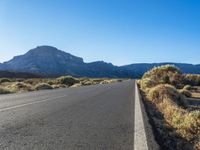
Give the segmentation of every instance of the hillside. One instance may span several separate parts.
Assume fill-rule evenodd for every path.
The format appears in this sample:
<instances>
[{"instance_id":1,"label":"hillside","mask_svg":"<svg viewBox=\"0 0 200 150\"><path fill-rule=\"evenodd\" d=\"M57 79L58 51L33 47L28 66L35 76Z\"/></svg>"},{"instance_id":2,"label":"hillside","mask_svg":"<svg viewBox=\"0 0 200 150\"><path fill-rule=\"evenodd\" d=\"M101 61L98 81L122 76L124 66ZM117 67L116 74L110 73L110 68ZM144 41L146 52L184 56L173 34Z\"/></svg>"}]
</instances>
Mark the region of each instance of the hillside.
<instances>
[{"instance_id":1,"label":"hillside","mask_svg":"<svg viewBox=\"0 0 200 150\"><path fill-rule=\"evenodd\" d=\"M128 72L118 68L118 67L113 65L113 64L100 61L89 63L84 63L83 59L79 57L77 57L65 52L57 49L57 48L49 46L40 46L33 49L29 50L26 54L14 57L14 58L0 65L0 70L18 71L22 72L26 72L40 74L43 76L53 77L56 76L66 75L70 75L78 77L86 76L87 77L133 77L133 75L130 70L129 72Z\"/></svg>"},{"instance_id":2,"label":"hillside","mask_svg":"<svg viewBox=\"0 0 200 150\"><path fill-rule=\"evenodd\" d=\"M147 71L151 69L155 66L159 66L167 64L173 64L181 69L183 73L187 73L200 74L200 65L196 65L181 63L173 63L169 62L165 63L141 63L133 64L122 66L116 66L111 63L107 63L103 61L99 61L88 63L84 62L83 58L75 56L60 50L54 47L48 46L39 46L30 50L24 55L16 56L12 59L6 62L0 64L0 70L7 71L21 72L25 72L37 74L48 77L52 77L64 75L71 75L77 77L94 77L127 78L141 78L143 74Z\"/></svg>"}]
</instances>

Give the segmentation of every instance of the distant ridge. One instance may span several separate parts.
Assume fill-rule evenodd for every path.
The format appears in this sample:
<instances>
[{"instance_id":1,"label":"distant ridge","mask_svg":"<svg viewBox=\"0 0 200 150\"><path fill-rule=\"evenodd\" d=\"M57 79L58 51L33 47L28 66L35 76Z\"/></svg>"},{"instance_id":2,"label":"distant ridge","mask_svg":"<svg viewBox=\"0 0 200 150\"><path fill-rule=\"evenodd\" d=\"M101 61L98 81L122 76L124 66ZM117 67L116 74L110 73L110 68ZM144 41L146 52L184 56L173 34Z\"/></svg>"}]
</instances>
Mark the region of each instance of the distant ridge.
<instances>
[{"instance_id":1,"label":"distant ridge","mask_svg":"<svg viewBox=\"0 0 200 150\"><path fill-rule=\"evenodd\" d=\"M12 59L6 62L0 64L0 70L4 71L21 72L25 72L34 74L38 74L42 76L49 77L54 77L64 75L71 75L77 77L99 77L122 78L139 78L147 71L155 66L158 66L168 64L173 64L181 69L185 73L191 73L200 74L200 65L195 65L183 63L174 63L170 62L162 63L141 63L133 64L122 66L116 66L111 63L107 63L103 61L99 61L88 63L83 62L83 58L72 55L56 48L51 46L39 46L30 50L26 53L24 55L16 56Z\"/></svg>"},{"instance_id":2,"label":"distant ridge","mask_svg":"<svg viewBox=\"0 0 200 150\"><path fill-rule=\"evenodd\" d=\"M129 71L134 71L136 76L140 78L145 72L153 68L154 67L164 65L171 64L169 65L174 65L180 69L183 73L200 74L200 65L198 64L196 65L184 63L178 63L168 62L165 62L161 63L139 63L127 65L121 67L121 68L126 69Z\"/></svg>"},{"instance_id":3,"label":"distant ridge","mask_svg":"<svg viewBox=\"0 0 200 150\"><path fill-rule=\"evenodd\" d=\"M23 72L19 72L7 71L0 71L0 78L41 78L42 76L30 73Z\"/></svg>"}]
</instances>

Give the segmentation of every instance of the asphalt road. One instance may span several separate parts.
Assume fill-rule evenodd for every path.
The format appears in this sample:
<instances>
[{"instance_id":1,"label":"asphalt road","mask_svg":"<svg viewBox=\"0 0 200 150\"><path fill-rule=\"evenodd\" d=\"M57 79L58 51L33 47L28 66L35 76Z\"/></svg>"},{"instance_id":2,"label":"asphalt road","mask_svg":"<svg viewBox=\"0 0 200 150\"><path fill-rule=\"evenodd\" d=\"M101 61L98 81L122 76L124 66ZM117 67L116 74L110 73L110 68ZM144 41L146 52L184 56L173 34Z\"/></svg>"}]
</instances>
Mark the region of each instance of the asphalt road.
<instances>
[{"instance_id":1,"label":"asphalt road","mask_svg":"<svg viewBox=\"0 0 200 150\"><path fill-rule=\"evenodd\" d=\"M0 96L0 150L133 150L134 132L134 81L128 81L124 82L104 85L99 85L75 88L41 91L20 94L4 95Z\"/></svg>"}]
</instances>

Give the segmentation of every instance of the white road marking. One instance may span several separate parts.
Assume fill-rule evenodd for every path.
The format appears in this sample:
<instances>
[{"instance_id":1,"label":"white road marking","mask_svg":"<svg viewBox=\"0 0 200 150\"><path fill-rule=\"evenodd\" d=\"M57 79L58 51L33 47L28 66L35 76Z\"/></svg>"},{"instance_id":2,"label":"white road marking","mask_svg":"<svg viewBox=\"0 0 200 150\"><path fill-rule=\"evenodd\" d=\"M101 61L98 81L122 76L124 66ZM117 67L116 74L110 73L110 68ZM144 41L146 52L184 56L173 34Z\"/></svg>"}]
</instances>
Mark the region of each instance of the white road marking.
<instances>
[{"instance_id":1,"label":"white road marking","mask_svg":"<svg viewBox=\"0 0 200 150\"><path fill-rule=\"evenodd\" d=\"M23 104L21 104L9 107L4 108L0 108L0 112L3 111L9 110L22 107L30 105L44 102L54 100L61 98L63 98L67 96L68 95L63 95L65 96L61 96L52 98L48 98L41 100L27 103Z\"/></svg>"},{"instance_id":2,"label":"white road marking","mask_svg":"<svg viewBox=\"0 0 200 150\"><path fill-rule=\"evenodd\" d=\"M140 101L140 98L137 84L135 81L135 113L134 130L134 150L149 150L147 142L147 139L145 130L144 121L143 119Z\"/></svg>"}]
</instances>

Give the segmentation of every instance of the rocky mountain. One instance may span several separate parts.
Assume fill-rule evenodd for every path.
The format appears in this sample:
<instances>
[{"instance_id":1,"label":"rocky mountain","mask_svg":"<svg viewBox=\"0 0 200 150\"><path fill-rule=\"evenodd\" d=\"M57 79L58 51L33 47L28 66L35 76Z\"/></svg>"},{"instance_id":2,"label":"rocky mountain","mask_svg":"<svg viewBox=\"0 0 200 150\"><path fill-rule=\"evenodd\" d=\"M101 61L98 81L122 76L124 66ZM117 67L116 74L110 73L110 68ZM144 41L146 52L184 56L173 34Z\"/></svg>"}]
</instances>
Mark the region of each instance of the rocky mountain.
<instances>
[{"instance_id":1,"label":"rocky mountain","mask_svg":"<svg viewBox=\"0 0 200 150\"><path fill-rule=\"evenodd\" d=\"M173 64L180 68L184 73L193 73L200 74L200 65L196 65L180 63L169 63L171 62L163 63L143 63L133 64L122 66L116 66L110 63L107 63L103 61L98 61L89 63L85 63L82 58L78 57L57 49L57 48L49 46L39 46L35 48L30 50L26 54L14 57L14 58L6 62L0 64L0 70L6 71L17 72L26 72L48 77L52 77L64 75L70 75L78 77L112 77L120 78L124 77L131 78L139 78L147 71L155 66L158 66L168 64Z\"/></svg>"},{"instance_id":2,"label":"rocky mountain","mask_svg":"<svg viewBox=\"0 0 200 150\"><path fill-rule=\"evenodd\" d=\"M89 63L84 63L83 59L79 57L77 57L65 52L57 49L57 48L49 46L40 46L33 49L29 50L26 54L14 57L14 58L0 65L0 70L18 71L23 72L27 72L32 73L39 74L43 76L50 76L70 75L80 77L84 76L89 77L131 77L134 75L129 72L123 71L118 67L113 65L113 64L100 61Z\"/></svg>"}]
</instances>

